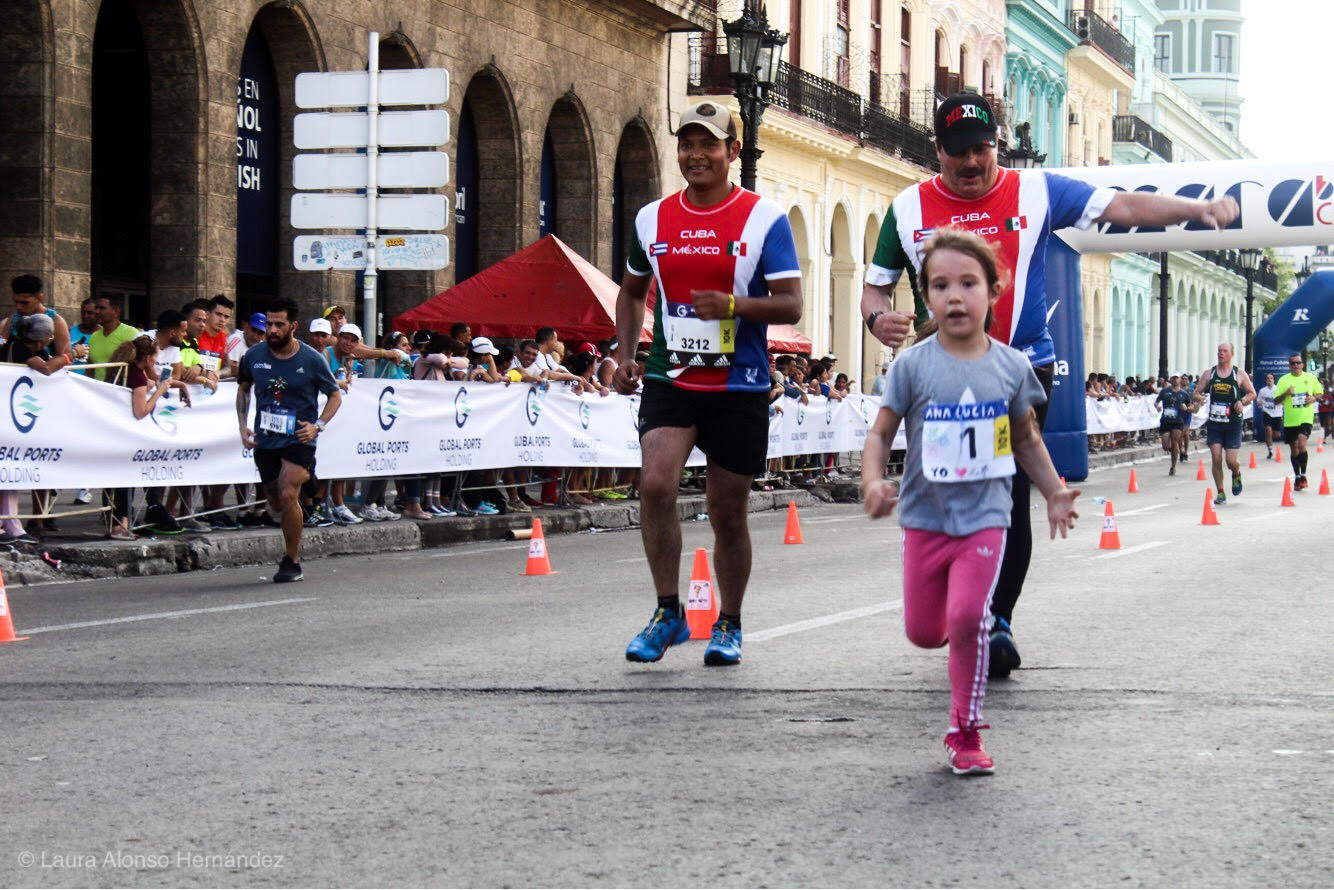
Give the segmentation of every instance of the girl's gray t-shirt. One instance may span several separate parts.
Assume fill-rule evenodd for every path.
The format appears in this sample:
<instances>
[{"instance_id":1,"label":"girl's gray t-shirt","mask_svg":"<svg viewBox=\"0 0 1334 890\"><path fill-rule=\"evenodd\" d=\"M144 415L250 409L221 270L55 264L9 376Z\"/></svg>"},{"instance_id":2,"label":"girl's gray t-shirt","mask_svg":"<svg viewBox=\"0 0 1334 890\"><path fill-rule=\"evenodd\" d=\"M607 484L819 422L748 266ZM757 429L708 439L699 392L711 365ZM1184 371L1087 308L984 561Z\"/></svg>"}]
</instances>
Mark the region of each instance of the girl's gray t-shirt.
<instances>
[{"instance_id":1,"label":"girl's gray t-shirt","mask_svg":"<svg viewBox=\"0 0 1334 890\"><path fill-rule=\"evenodd\" d=\"M1009 528L1012 505L1011 482L1004 454L1008 449L1008 430L1033 407L1048 400L1025 354L991 339L987 353L975 360L962 360L946 352L933 335L908 348L890 367L882 404L904 419L907 446L899 505L900 527L940 532L961 538L987 528ZM932 438L927 465L935 475L964 477L970 465L981 474L1002 472L1006 474L954 482L932 481L923 469L924 430L930 424ZM952 453L958 466L942 464L941 453Z\"/></svg>"}]
</instances>

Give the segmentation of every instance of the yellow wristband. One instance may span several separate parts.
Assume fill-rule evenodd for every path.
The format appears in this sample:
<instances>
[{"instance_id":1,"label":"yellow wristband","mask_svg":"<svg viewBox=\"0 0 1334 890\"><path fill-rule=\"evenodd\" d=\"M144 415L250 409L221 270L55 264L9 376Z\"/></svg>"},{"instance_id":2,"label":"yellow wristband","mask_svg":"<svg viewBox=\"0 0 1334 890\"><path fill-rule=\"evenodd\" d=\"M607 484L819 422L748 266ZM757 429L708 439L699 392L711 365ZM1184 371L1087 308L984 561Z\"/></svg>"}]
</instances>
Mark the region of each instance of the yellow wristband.
<instances>
[{"instance_id":1,"label":"yellow wristband","mask_svg":"<svg viewBox=\"0 0 1334 890\"><path fill-rule=\"evenodd\" d=\"M736 300L735 295L729 293L729 303L728 318L735 318Z\"/></svg>"}]
</instances>

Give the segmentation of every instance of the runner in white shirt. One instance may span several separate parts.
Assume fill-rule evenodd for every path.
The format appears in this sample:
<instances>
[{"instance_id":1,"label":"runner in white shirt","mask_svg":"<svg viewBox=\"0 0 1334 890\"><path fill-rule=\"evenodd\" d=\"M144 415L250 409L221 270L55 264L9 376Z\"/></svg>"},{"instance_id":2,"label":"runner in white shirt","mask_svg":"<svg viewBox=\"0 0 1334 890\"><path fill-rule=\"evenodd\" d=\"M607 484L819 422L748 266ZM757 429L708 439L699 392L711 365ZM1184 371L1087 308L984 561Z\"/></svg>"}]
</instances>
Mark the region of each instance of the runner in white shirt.
<instances>
[{"instance_id":1,"label":"runner in white shirt","mask_svg":"<svg viewBox=\"0 0 1334 890\"><path fill-rule=\"evenodd\" d=\"M1281 405L1275 402L1275 382L1273 374L1267 374L1265 378L1265 386L1258 391L1257 397L1261 404L1264 430L1264 436L1269 458L1273 458L1273 442L1275 437L1281 437L1283 430L1283 410Z\"/></svg>"}]
</instances>

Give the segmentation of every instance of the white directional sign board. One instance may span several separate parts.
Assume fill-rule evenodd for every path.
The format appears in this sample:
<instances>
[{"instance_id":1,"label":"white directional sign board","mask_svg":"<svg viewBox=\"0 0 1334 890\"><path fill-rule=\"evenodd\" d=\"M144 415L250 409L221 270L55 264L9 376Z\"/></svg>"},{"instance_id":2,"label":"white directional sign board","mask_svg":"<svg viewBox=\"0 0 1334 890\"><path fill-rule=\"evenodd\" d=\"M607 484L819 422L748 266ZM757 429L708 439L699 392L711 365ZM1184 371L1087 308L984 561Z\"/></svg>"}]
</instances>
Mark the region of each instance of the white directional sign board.
<instances>
[{"instance_id":1,"label":"white directional sign board","mask_svg":"<svg viewBox=\"0 0 1334 890\"><path fill-rule=\"evenodd\" d=\"M315 112L295 115L293 141L298 149L358 148L368 146L370 138L369 114L361 112ZM381 147L407 147L444 145L448 141L449 125L449 112L437 109L378 113L377 145Z\"/></svg>"},{"instance_id":2,"label":"white directional sign board","mask_svg":"<svg viewBox=\"0 0 1334 890\"><path fill-rule=\"evenodd\" d=\"M368 184L369 155L360 153L331 153L327 154L301 154L294 157L293 186L301 190L366 188ZM442 152L398 152L379 154L377 161L377 185L381 188L433 188L446 185L449 180L448 156Z\"/></svg>"},{"instance_id":3,"label":"white directional sign board","mask_svg":"<svg viewBox=\"0 0 1334 890\"><path fill-rule=\"evenodd\" d=\"M390 235L376 238L377 268L388 270L433 270L446 268L449 260L449 244L446 236L433 234L420 235ZM298 270L319 271L334 269L364 270L368 265L367 242L363 236L298 236L294 241L294 265Z\"/></svg>"},{"instance_id":4,"label":"white directional sign board","mask_svg":"<svg viewBox=\"0 0 1334 890\"><path fill-rule=\"evenodd\" d=\"M316 193L295 193L291 203L291 225L299 229L351 229L366 228L369 210L367 195ZM441 231L445 229L448 213L448 202L445 196L436 194L385 194L377 197L377 229L428 231Z\"/></svg>"},{"instance_id":5,"label":"white directional sign board","mask_svg":"<svg viewBox=\"0 0 1334 890\"><path fill-rule=\"evenodd\" d=\"M297 74L295 86L295 104L301 108L361 107L369 104L370 73L363 71L345 72L318 72ZM398 69L378 72L378 105L442 105L448 100L450 84L447 69Z\"/></svg>"}]
</instances>

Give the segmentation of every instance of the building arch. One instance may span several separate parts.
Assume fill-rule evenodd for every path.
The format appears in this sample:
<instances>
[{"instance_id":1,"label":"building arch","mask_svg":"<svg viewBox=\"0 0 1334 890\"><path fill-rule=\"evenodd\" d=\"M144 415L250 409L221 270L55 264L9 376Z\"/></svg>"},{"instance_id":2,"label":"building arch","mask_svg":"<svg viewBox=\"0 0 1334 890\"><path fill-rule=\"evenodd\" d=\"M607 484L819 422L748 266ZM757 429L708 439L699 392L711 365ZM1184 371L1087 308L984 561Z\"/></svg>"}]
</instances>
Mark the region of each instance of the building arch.
<instances>
[{"instance_id":1,"label":"building arch","mask_svg":"<svg viewBox=\"0 0 1334 890\"><path fill-rule=\"evenodd\" d=\"M623 127L618 143L613 172L611 195L611 277L619 283L624 273L629 247L635 236L634 228L636 215L641 207L660 197L659 164L656 146L649 126L642 115L637 115Z\"/></svg>"},{"instance_id":2,"label":"building arch","mask_svg":"<svg viewBox=\"0 0 1334 890\"><path fill-rule=\"evenodd\" d=\"M191 6L184 0L103 0L98 11L92 50L91 253L92 295L122 300L125 319L145 323L165 307L176 307L203 294L206 268L198 259L206 255L205 104L208 83L202 36Z\"/></svg>"},{"instance_id":3,"label":"building arch","mask_svg":"<svg viewBox=\"0 0 1334 890\"><path fill-rule=\"evenodd\" d=\"M583 257L595 263L596 175L592 131L583 103L573 91L569 91L555 102L549 114L543 142L541 169L540 229L553 233Z\"/></svg>"},{"instance_id":4,"label":"building arch","mask_svg":"<svg viewBox=\"0 0 1334 890\"><path fill-rule=\"evenodd\" d=\"M454 174L455 186L455 282L460 282L518 250L522 229L520 220L521 184L524 180L523 157L520 147L518 117L512 91L503 73L493 62L472 74L464 95L456 129Z\"/></svg>"},{"instance_id":5,"label":"building arch","mask_svg":"<svg viewBox=\"0 0 1334 890\"><path fill-rule=\"evenodd\" d=\"M854 255L851 213L846 201L840 200L835 204L831 215L829 236L831 249L828 297L830 302L827 315L828 328L827 341L830 353L840 358L844 368L852 367L851 360L860 319L857 283L860 269ZM817 351L822 347L816 344Z\"/></svg>"},{"instance_id":6,"label":"building arch","mask_svg":"<svg viewBox=\"0 0 1334 890\"><path fill-rule=\"evenodd\" d=\"M806 213L799 204L794 204L787 213L797 252L799 267L801 271L803 312L798 328L810 337L813 327L813 315L811 274L813 269L810 233L806 221Z\"/></svg>"},{"instance_id":7,"label":"building arch","mask_svg":"<svg viewBox=\"0 0 1334 890\"><path fill-rule=\"evenodd\" d=\"M861 391L869 393L873 382L881 366L888 358L888 349L872 336L864 323L859 324L861 351L855 364L848 362L845 367L860 369ZM864 270L869 267L873 259L882 223L876 214L873 212L867 215L863 228L862 240L863 256L862 266ZM903 288L896 288L892 300L897 301L897 295ZM858 322L862 319L859 300L857 310Z\"/></svg>"},{"instance_id":8,"label":"building arch","mask_svg":"<svg viewBox=\"0 0 1334 890\"><path fill-rule=\"evenodd\" d=\"M0 158L0 186L6 198L0 208L0 280L7 281L17 274L37 274L48 283L48 306L59 293L49 284L54 263L49 247L53 240L52 175L52 139L54 56L52 13L46 0L20 0L6 9L6 40L0 42L0 133L5 133L5 149Z\"/></svg>"}]
</instances>

